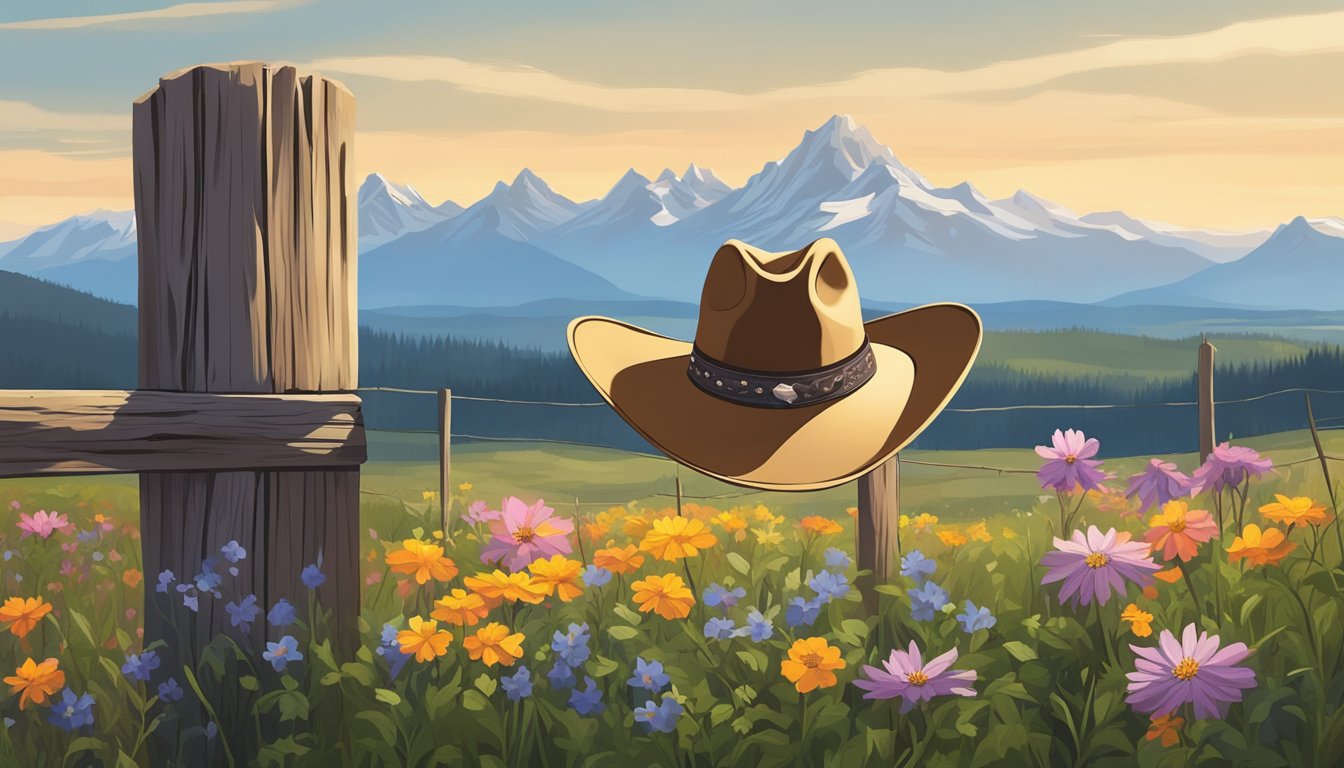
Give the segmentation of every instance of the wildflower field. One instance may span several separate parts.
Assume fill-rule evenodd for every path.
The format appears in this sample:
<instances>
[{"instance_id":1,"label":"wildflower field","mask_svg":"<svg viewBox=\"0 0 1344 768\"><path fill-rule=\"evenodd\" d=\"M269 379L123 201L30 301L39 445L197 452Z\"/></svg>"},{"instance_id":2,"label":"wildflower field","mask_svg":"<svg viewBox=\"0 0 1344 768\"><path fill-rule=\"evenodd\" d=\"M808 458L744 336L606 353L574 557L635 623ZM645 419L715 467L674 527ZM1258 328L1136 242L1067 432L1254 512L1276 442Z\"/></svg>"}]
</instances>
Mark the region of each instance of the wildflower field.
<instances>
[{"instance_id":1,"label":"wildflower field","mask_svg":"<svg viewBox=\"0 0 1344 768\"><path fill-rule=\"evenodd\" d=\"M317 594L325 576L322 562L310 563L293 594L268 606L235 588L233 570L251 554L237 541L221 547L200 574L141 573L134 486L26 481L0 484L0 634L5 693L0 765L485 765L489 766L944 765L1330 766L1344 763L1343 533L1321 464L1239 444L1220 446L1201 467L1188 457L1107 461L1097 440L1069 430L1018 456L1036 474L1008 477L1024 501L926 495L900 518L901 574L875 590L875 613L856 589L853 512L834 493L795 496L773 507L752 497L675 502L663 496L597 509L521 492L484 494L466 481L447 499L452 524L440 531L440 502L431 491L365 497L360 648L352 659L333 653ZM232 625L194 666L172 670L141 634L144 589L164 592L181 618L212 600L223 606ZM507 485L508 477L481 477L480 487ZM245 651L260 634L266 651L255 656Z\"/></svg>"}]
</instances>

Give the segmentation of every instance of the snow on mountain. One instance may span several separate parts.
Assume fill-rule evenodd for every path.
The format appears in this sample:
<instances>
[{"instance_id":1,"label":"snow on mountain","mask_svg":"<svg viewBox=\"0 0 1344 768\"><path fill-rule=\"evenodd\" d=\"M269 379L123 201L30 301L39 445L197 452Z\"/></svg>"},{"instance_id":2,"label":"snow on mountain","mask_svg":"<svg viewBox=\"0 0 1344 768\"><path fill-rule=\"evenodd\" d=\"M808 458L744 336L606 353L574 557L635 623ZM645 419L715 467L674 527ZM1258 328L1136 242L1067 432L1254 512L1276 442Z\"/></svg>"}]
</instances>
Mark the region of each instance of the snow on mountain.
<instances>
[{"instance_id":1,"label":"snow on mountain","mask_svg":"<svg viewBox=\"0 0 1344 768\"><path fill-rule=\"evenodd\" d=\"M1081 217L1081 221L1093 225L1109 227L1129 239L1143 239L1160 244L1186 248L1214 262L1222 263L1239 259L1266 241L1270 234L1266 231L1251 231L1238 233L1198 230L1157 222L1153 222L1136 219L1120 211L1092 212Z\"/></svg>"},{"instance_id":2,"label":"snow on mountain","mask_svg":"<svg viewBox=\"0 0 1344 768\"><path fill-rule=\"evenodd\" d=\"M419 231L461 213L462 208L450 200L438 206L432 206L414 187L393 182L378 172L368 176L358 189L359 243L362 250L367 250L390 241L409 232Z\"/></svg>"},{"instance_id":3,"label":"snow on mountain","mask_svg":"<svg viewBox=\"0 0 1344 768\"><path fill-rule=\"evenodd\" d=\"M529 169L524 168L511 183L499 182L487 196L469 207L456 217L434 227L440 239L447 240L492 232L513 240L526 241L573 218L590 205L577 203L552 190L547 183Z\"/></svg>"},{"instance_id":4,"label":"snow on mountain","mask_svg":"<svg viewBox=\"0 0 1344 768\"><path fill-rule=\"evenodd\" d=\"M96 210L39 229L20 239L0 244L0 269L36 277L72 287L123 303L135 303L137 295L135 221L133 212Z\"/></svg>"}]
</instances>

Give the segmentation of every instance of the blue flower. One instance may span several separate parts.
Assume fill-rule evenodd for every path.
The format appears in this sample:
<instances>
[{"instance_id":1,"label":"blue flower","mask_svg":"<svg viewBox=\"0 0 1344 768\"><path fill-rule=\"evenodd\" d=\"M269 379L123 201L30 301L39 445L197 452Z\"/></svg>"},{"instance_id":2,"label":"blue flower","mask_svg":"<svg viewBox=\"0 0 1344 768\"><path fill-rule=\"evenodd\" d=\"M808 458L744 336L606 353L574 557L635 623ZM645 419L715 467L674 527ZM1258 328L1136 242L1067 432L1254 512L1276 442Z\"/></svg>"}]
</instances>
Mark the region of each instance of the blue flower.
<instances>
[{"instance_id":1,"label":"blue flower","mask_svg":"<svg viewBox=\"0 0 1344 768\"><path fill-rule=\"evenodd\" d=\"M912 615L915 620L922 621L929 621L933 619L936 611L940 610L948 601L948 595L943 589L931 581L927 581L921 587L908 591L912 604Z\"/></svg>"},{"instance_id":2,"label":"blue flower","mask_svg":"<svg viewBox=\"0 0 1344 768\"><path fill-rule=\"evenodd\" d=\"M201 592L209 592L215 594L219 598L218 588L222 582L222 575L214 572L214 568L215 562L213 558L209 558L202 562L202 570L194 578L194 583L197 590Z\"/></svg>"},{"instance_id":3,"label":"blue flower","mask_svg":"<svg viewBox=\"0 0 1344 768\"><path fill-rule=\"evenodd\" d=\"M175 581L175 576L172 570L164 570L159 575L156 591L160 593L167 593L169 585Z\"/></svg>"},{"instance_id":4,"label":"blue flower","mask_svg":"<svg viewBox=\"0 0 1344 768\"><path fill-rule=\"evenodd\" d=\"M225 609L229 616L232 626L241 628L244 633L248 632L252 623L261 612L261 608L257 604L256 595L248 594L239 602L230 602L226 604Z\"/></svg>"},{"instance_id":5,"label":"blue flower","mask_svg":"<svg viewBox=\"0 0 1344 768\"><path fill-rule=\"evenodd\" d=\"M643 727L646 733L655 732L669 733L675 730L678 717L683 713L683 708L669 692L663 696L661 703L656 703L652 700L646 701L645 706L635 709L635 722Z\"/></svg>"},{"instance_id":6,"label":"blue flower","mask_svg":"<svg viewBox=\"0 0 1344 768\"><path fill-rule=\"evenodd\" d=\"M500 685L504 690L508 699L515 702L532 695L533 689L531 674L526 665L520 665L515 673L511 676L501 676Z\"/></svg>"},{"instance_id":7,"label":"blue flower","mask_svg":"<svg viewBox=\"0 0 1344 768\"><path fill-rule=\"evenodd\" d=\"M577 684L577 680L571 667L561 659L557 659L551 670L547 673L547 677L553 689L559 690L571 688Z\"/></svg>"},{"instance_id":8,"label":"blue flower","mask_svg":"<svg viewBox=\"0 0 1344 768\"><path fill-rule=\"evenodd\" d=\"M82 531L76 534L76 539L82 543L90 543L96 541L98 538L98 532L95 530L91 530L87 531Z\"/></svg>"},{"instance_id":9,"label":"blue flower","mask_svg":"<svg viewBox=\"0 0 1344 768\"><path fill-rule=\"evenodd\" d=\"M247 554L246 550L235 540L231 540L220 549L224 557L231 563L237 563L245 559Z\"/></svg>"},{"instance_id":10,"label":"blue flower","mask_svg":"<svg viewBox=\"0 0 1344 768\"><path fill-rule=\"evenodd\" d=\"M818 618L820 611L821 603L815 600L809 601L801 597L794 597L786 608L785 616L786 622L790 627L811 626Z\"/></svg>"},{"instance_id":11,"label":"blue flower","mask_svg":"<svg viewBox=\"0 0 1344 768\"><path fill-rule=\"evenodd\" d=\"M167 680L159 684L157 689L160 700L170 703L180 701L184 695L184 691L179 685L174 677L169 677Z\"/></svg>"},{"instance_id":12,"label":"blue flower","mask_svg":"<svg viewBox=\"0 0 1344 768\"><path fill-rule=\"evenodd\" d=\"M998 622L987 607L978 608L969 600L965 600L965 612L955 617L961 623L965 632L972 633L978 630L991 628Z\"/></svg>"},{"instance_id":13,"label":"blue flower","mask_svg":"<svg viewBox=\"0 0 1344 768\"><path fill-rule=\"evenodd\" d=\"M734 622L730 619L722 617L712 617L706 623L703 630L706 638L721 640L727 640L734 636Z\"/></svg>"},{"instance_id":14,"label":"blue flower","mask_svg":"<svg viewBox=\"0 0 1344 768\"><path fill-rule=\"evenodd\" d=\"M937 566L936 561L926 558L919 550L913 550L902 558L901 574L918 582L922 582L928 579L936 570Z\"/></svg>"},{"instance_id":15,"label":"blue flower","mask_svg":"<svg viewBox=\"0 0 1344 768\"><path fill-rule=\"evenodd\" d=\"M764 616L757 608L753 607L747 617L747 623L733 631L734 636L738 637L750 635L753 642L761 642L773 636L774 627L772 621Z\"/></svg>"},{"instance_id":16,"label":"blue flower","mask_svg":"<svg viewBox=\"0 0 1344 768\"><path fill-rule=\"evenodd\" d=\"M844 551L837 548L828 548L824 555L826 567L830 569L842 571L847 568L852 564L852 560Z\"/></svg>"},{"instance_id":17,"label":"blue flower","mask_svg":"<svg viewBox=\"0 0 1344 768\"><path fill-rule=\"evenodd\" d=\"M127 654L125 663L120 670L129 679L144 682L149 681L153 670L160 666L160 660L155 651L150 650L139 654Z\"/></svg>"},{"instance_id":18,"label":"blue flower","mask_svg":"<svg viewBox=\"0 0 1344 768\"><path fill-rule=\"evenodd\" d=\"M310 589L316 589L325 583L326 577L321 571L317 564L308 564L302 571L300 576L302 583Z\"/></svg>"},{"instance_id":19,"label":"blue flower","mask_svg":"<svg viewBox=\"0 0 1344 768\"><path fill-rule=\"evenodd\" d=\"M834 600L844 598L851 590L846 575L829 571L821 571L808 580L808 585L817 595L817 600L824 605Z\"/></svg>"},{"instance_id":20,"label":"blue flower","mask_svg":"<svg viewBox=\"0 0 1344 768\"><path fill-rule=\"evenodd\" d=\"M392 623L385 623L380 636L381 643L375 652L387 661L389 669L389 677L394 680L410 659L410 655L402 653L400 649L400 644L397 640L398 630Z\"/></svg>"},{"instance_id":21,"label":"blue flower","mask_svg":"<svg viewBox=\"0 0 1344 768\"><path fill-rule=\"evenodd\" d=\"M569 707L575 710L579 715L583 717L600 715L606 707L602 701L602 692L596 685L595 680L590 677L585 677L585 690L580 690L576 687L571 693L568 702Z\"/></svg>"},{"instance_id":22,"label":"blue flower","mask_svg":"<svg viewBox=\"0 0 1344 768\"><path fill-rule=\"evenodd\" d=\"M725 611L734 607L741 598L745 597L745 589L739 587L729 590L717 583L712 583L702 594L704 604L709 607L722 607Z\"/></svg>"},{"instance_id":23,"label":"blue flower","mask_svg":"<svg viewBox=\"0 0 1344 768\"><path fill-rule=\"evenodd\" d=\"M580 625L571 623L566 634L559 631L554 632L551 649L571 667L578 667L590 658L591 650L588 644L590 639L589 628L586 623Z\"/></svg>"},{"instance_id":24,"label":"blue flower","mask_svg":"<svg viewBox=\"0 0 1344 768\"><path fill-rule=\"evenodd\" d=\"M270 625L278 628L282 628L295 622L297 617L295 606L285 598L281 598L274 605L268 614L267 619Z\"/></svg>"},{"instance_id":25,"label":"blue flower","mask_svg":"<svg viewBox=\"0 0 1344 768\"><path fill-rule=\"evenodd\" d=\"M212 720L205 726L205 734L208 740L212 740L218 735L218 725Z\"/></svg>"},{"instance_id":26,"label":"blue flower","mask_svg":"<svg viewBox=\"0 0 1344 768\"><path fill-rule=\"evenodd\" d=\"M66 731L72 731L84 726L92 726L94 719L92 709L95 703L93 696L87 693L77 696L70 688L66 688L62 691L61 700L57 701L53 698L49 722Z\"/></svg>"},{"instance_id":27,"label":"blue flower","mask_svg":"<svg viewBox=\"0 0 1344 768\"><path fill-rule=\"evenodd\" d=\"M587 587L600 587L606 585L612 579L613 573L606 569L593 565L587 565L582 574L582 579Z\"/></svg>"},{"instance_id":28,"label":"blue flower","mask_svg":"<svg viewBox=\"0 0 1344 768\"><path fill-rule=\"evenodd\" d=\"M300 661L305 657L298 649L298 642L292 635L285 635L277 642L267 642L267 650L262 653L263 659L270 661L275 671L283 671L289 663Z\"/></svg>"},{"instance_id":29,"label":"blue flower","mask_svg":"<svg viewBox=\"0 0 1344 768\"><path fill-rule=\"evenodd\" d=\"M637 657L636 669L631 677L627 680L628 685L634 688L641 688L657 693L669 684L669 678L665 673L663 665L657 661L646 661L641 657Z\"/></svg>"},{"instance_id":30,"label":"blue flower","mask_svg":"<svg viewBox=\"0 0 1344 768\"><path fill-rule=\"evenodd\" d=\"M194 612L199 612L199 594L194 587L185 584L181 584L176 587L177 591L183 595L183 605Z\"/></svg>"}]
</instances>

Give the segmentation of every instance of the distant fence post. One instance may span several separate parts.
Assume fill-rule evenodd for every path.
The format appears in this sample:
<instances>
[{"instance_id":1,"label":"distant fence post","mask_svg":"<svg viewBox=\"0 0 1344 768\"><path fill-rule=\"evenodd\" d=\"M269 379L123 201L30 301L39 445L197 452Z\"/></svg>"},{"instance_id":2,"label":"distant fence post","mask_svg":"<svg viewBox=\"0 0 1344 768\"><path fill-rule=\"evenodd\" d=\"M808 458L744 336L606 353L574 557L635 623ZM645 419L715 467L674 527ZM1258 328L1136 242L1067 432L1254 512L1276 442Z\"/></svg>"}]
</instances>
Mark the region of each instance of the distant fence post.
<instances>
[{"instance_id":1,"label":"distant fence post","mask_svg":"<svg viewBox=\"0 0 1344 768\"><path fill-rule=\"evenodd\" d=\"M1198 351L1198 382L1197 386L1199 430L1199 448L1201 465L1212 452L1216 444L1215 427L1214 383L1214 361L1216 349L1204 335Z\"/></svg>"},{"instance_id":2,"label":"distant fence post","mask_svg":"<svg viewBox=\"0 0 1344 768\"><path fill-rule=\"evenodd\" d=\"M443 388L438 391L439 433L439 475L441 514L441 527L446 537L450 522L450 514L449 503L451 488L451 389Z\"/></svg>"},{"instance_id":3,"label":"distant fence post","mask_svg":"<svg viewBox=\"0 0 1344 768\"><path fill-rule=\"evenodd\" d=\"M872 571L864 578L858 583L869 611L876 611L878 602L875 586L892 582L899 570L899 555L898 546L900 505L899 500L899 456L895 456L859 478L858 483L858 510L856 526L856 557L858 569Z\"/></svg>"}]
</instances>

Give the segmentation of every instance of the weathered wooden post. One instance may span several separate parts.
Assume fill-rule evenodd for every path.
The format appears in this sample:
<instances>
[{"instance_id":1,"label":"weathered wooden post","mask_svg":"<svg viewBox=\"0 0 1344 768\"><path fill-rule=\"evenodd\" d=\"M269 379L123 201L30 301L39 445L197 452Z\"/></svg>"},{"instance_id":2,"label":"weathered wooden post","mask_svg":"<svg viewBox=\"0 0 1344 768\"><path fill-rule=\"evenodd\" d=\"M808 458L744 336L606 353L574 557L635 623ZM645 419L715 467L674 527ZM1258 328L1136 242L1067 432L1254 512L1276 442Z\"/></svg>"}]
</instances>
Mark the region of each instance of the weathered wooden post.
<instances>
[{"instance_id":1,"label":"weathered wooden post","mask_svg":"<svg viewBox=\"0 0 1344 768\"><path fill-rule=\"evenodd\" d=\"M451 491L451 389L443 388L438 391L439 431L439 472L441 515L441 527L446 536L451 521L449 503Z\"/></svg>"},{"instance_id":2,"label":"weathered wooden post","mask_svg":"<svg viewBox=\"0 0 1344 768\"><path fill-rule=\"evenodd\" d=\"M354 130L354 96L339 83L286 66L240 63L196 67L166 76L133 109L134 182L139 250L140 388L181 392L246 393L313 393L350 391L357 387L356 224L351 149ZM212 637L227 632L255 651L271 635L263 612L282 596L302 607L314 593L331 615L331 636L338 653L349 653L357 643L359 474L356 464L343 469L141 472L141 522L146 580L145 642L172 640L163 653L168 670L192 663ZM219 549L232 539L248 550L228 588L239 595L254 593L263 613L246 637L232 627L221 600L200 599L198 614L184 609L180 595L154 591L154 576L167 569L187 584L211 557L222 575L227 568ZM311 593L300 579L302 569L321 559L325 583Z\"/></svg>"},{"instance_id":3,"label":"weathered wooden post","mask_svg":"<svg viewBox=\"0 0 1344 768\"><path fill-rule=\"evenodd\" d=\"M868 609L875 612L878 606L877 594L874 588L877 584L891 583L899 571L900 561L897 544L899 533L899 456L893 457L858 479L858 511L856 525L856 560L858 569L871 571L870 575L863 577L858 584Z\"/></svg>"},{"instance_id":4,"label":"weathered wooden post","mask_svg":"<svg viewBox=\"0 0 1344 768\"><path fill-rule=\"evenodd\" d=\"M1216 349L1204 335L1198 351L1198 378L1197 389L1199 429L1199 449L1201 464L1207 459L1217 444L1215 434L1214 373L1214 360Z\"/></svg>"}]
</instances>

